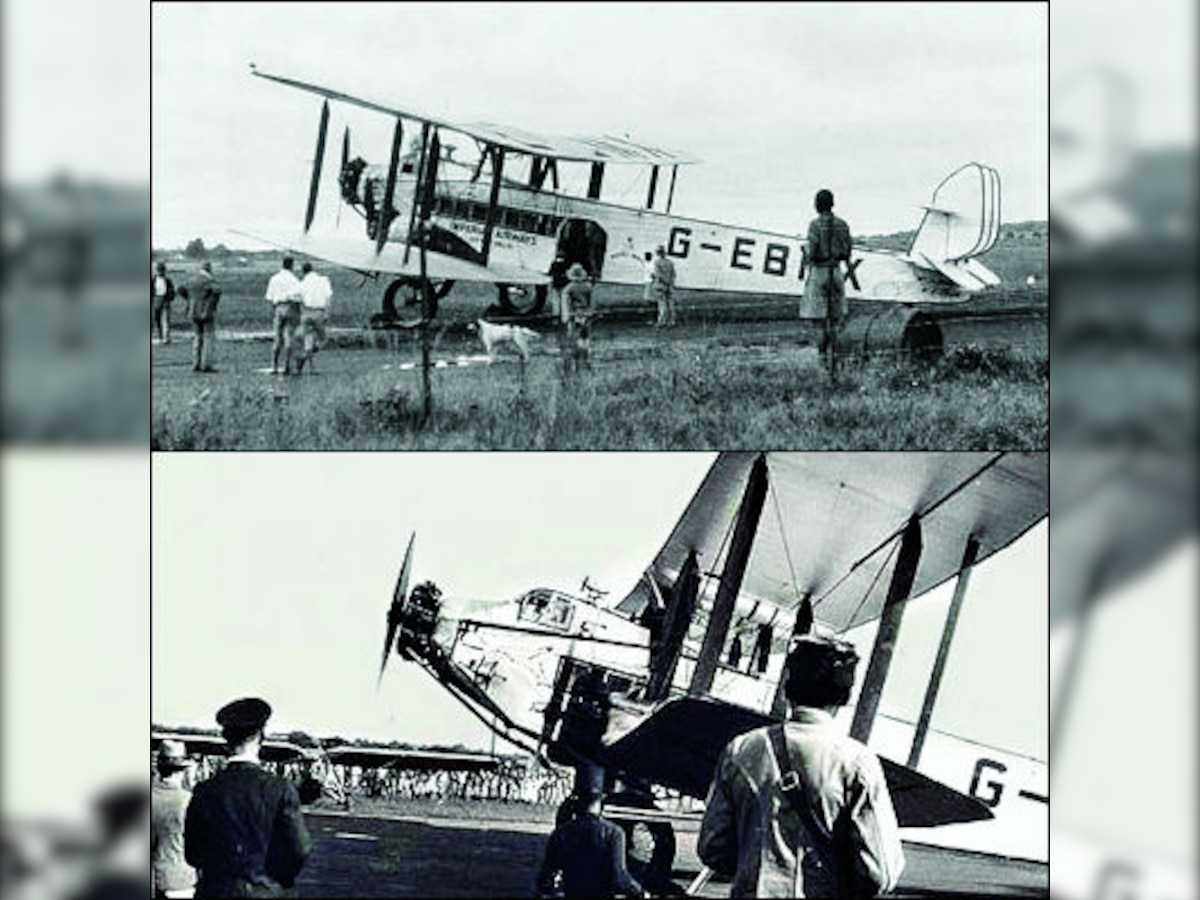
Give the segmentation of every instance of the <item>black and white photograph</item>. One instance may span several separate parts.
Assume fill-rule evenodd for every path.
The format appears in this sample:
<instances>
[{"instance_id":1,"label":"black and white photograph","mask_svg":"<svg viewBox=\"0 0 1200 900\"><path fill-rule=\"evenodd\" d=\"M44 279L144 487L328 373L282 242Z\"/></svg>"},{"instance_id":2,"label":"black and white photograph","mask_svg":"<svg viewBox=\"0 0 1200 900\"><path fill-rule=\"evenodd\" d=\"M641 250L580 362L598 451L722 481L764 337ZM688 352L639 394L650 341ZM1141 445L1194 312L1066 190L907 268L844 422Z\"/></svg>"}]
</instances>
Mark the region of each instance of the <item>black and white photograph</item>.
<instances>
[{"instance_id":1,"label":"black and white photograph","mask_svg":"<svg viewBox=\"0 0 1200 900\"><path fill-rule=\"evenodd\" d=\"M571 449L575 450L874 449L1041 450L1047 446L1048 3L613 4L165 3L152 6L152 445L159 450Z\"/></svg>"},{"instance_id":2,"label":"black and white photograph","mask_svg":"<svg viewBox=\"0 0 1200 900\"><path fill-rule=\"evenodd\" d=\"M151 743L158 775L156 884L163 889L226 897L250 885L300 896L1003 896L1048 895L1048 461L1046 453L722 453L157 454L154 459L153 682Z\"/></svg>"}]
</instances>

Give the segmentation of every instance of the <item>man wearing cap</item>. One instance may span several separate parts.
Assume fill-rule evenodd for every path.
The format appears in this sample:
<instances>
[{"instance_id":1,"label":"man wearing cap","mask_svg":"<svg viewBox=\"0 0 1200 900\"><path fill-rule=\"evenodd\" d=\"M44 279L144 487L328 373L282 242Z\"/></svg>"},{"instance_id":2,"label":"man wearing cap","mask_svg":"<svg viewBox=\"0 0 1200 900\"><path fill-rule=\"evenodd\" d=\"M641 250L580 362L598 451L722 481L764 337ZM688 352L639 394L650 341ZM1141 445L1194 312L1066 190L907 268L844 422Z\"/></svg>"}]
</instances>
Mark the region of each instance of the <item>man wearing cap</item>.
<instances>
[{"instance_id":1,"label":"man wearing cap","mask_svg":"<svg viewBox=\"0 0 1200 900\"><path fill-rule=\"evenodd\" d=\"M211 262L205 261L188 291L188 306L194 329L193 371L206 373L215 371L211 362L215 336L215 316L221 293L221 289L213 274Z\"/></svg>"},{"instance_id":2,"label":"man wearing cap","mask_svg":"<svg viewBox=\"0 0 1200 900\"><path fill-rule=\"evenodd\" d=\"M658 306L658 316L655 327L670 327L677 324L673 293L676 276L674 264L667 258L664 245L660 244L656 248L650 274L651 280L650 292Z\"/></svg>"},{"instance_id":3,"label":"man wearing cap","mask_svg":"<svg viewBox=\"0 0 1200 900\"><path fill-rule=\"evenodd\" d=\"M576 798L581 808L580 812L556 827L548 840L543 863L535 880L538 897L562 896L570 900L574 898L605 898L620 895L631 897L646 896L641 886L629 873L625 863L625 836L621 828L600 816L603 794L603 770L592 767L581 767L577 772ZM561 874L561 893L555 884Z\"/></svg>"},{"instance_id":4,"label":"man wearing cap","mask_svg":"<svg viewBox=\"0 0 1200 900\"><path fill-rule=\"evenodd\" d=\"M849 263L851 251L851 236L847 223L833 214L834 194L827 189L821 189L816 194L814 204L818 215L810 222L805 249L809 270L800 306L800 318L816 324L820 328L819 350L831 374L835 374L837 333L847 313L842 262Z\"/></svg>"},{"instance_id":5,"label":"man wearing cap","mask_svg":"<svg viewBox=\"0 0 1200 900\"><path fill-rule=\"evenodd\" d=\"M585 368L590 369L590 321L592 306L592 287L587 270L577 261L566 270L568 282L562 293L562 312L564 324L563 362L565 375Z\"/></svg>"},{"instance_id":6,"label":"man wearing cap","mask_svg":"<svg viewBox=\"0 0 1200 900\"><path fill-rule=\"evenodd\" d=\"M304 822L297 791L289 781L264 770L258 763L265 725L272 711L268 704L259 698L246 698L230 702L216 714L230 752L227 766L211 779L196 786L186 817L185 848L187 861L199 870L198 897L274 896L291 887L313 845Z\"/></svg>"},{"instance_id":7,"label":"man wearing cap","mask_svg":"<svg viewBox=\"0 0 1200 900\"><path fill-rule=\"evenodd\" d=\"M852 645L832 638L809 635L802 637L787 658L785 694L793 709L788 722L756 729L734 738L723 752L709 794L697 846L700 859L712 870L732 876L731 897L871 897L894 888L904 865L897 821L879 759L861 743L843 734L832 722L836 710L849 702L858 659Z\"/></svg>"},{"instance_id":8,"label":"man wearing cap","mask_svg":"<svg viewBox=\"0 0 1200 900\"><path fill-rule=\"evenodd\" d=\"M197 874L184 858L184 838L185 816L192 794L184 785L184 777L193 764L183 743L175 740L164 740L160 746L157 759L158 778L151 786L151 841L150 846L154 896L158 898L193 897Z\"/></svg>"},{"instance_id":9,"label":"man wearing cap","mask_svg":"<svg viewBox=\"0 0 1200 900\"><path fill-rule=\"evenodd\" d=\"M268 283L265 298L273 306L273 327L274 331L271 374L278 374L281 350L285 354L284 371L289 374L293 371L292 362L296 330L299 324L301 305L303 296L300 282L293 273L293 257L284 255L281 262L281 269L272 276Z\"/></svg>"}]
</instances>

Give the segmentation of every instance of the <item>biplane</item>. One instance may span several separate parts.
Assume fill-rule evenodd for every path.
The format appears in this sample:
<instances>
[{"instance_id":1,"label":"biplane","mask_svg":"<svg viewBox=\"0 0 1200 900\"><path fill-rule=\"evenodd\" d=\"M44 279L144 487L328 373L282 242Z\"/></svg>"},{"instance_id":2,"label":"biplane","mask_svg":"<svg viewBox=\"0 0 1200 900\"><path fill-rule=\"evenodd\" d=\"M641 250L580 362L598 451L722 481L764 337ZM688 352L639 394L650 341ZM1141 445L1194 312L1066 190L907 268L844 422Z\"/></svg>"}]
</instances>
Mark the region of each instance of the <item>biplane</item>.
<instances>
[{"instance_id":1,"label":"biplane","mask_svg":"<svg viewBox=\"0 0 1200 900\"><path fill-rule=\"evenodd\" d=\"M254 76L322 97L302 230L292 235L246 235L387 281L380 316L403 325L429 321L456 281L494 283L499 310L514 316L538 314L545 308L553 265L581 264L595 283L643 286L650 253L660 244L675 265L678 289L758 295L800 295L806 273L804 238L673 214L679 168L698 161L687 154L614 136L568 137L541 134L488 122L457 122L261 70L251 66ZM949 303L999 283L999 278L977 259L996 243L1000 220L1000 178L993 168L969 162L937 185L907 252L895 252L855 246L847 268L849 297L906 303ZM331 101L376 112L394 120L391 148L381 165L352 154L349 125L343 131L334 205L353 210L358 219L326 215L317 228L322 187L330 180L325 165ZM644 201L635 207L604 196L606 173L618 166L646 171Z\"/></svg>"},{"instance_id":2,"label":"biplane","mask_svg":"<svg viewBox=\"0 0 1200 900\"><path fill-rule=\"evenodd\" d=\"M425 670L495 734L544 762L585 770L603 769L607 792L605 815L622 825L643 854L629 860L635 875L651 886L666 886L675 850L673 813L662 808L664 799L705 798L721 750L735 735L787 716L783 664L795 636L814 631L842 634L876 622L878 631L857 699L837 721L879 753L907 841L1025 861L1045 878L1048 778L1046 762L929 727L969 574L1043 520L1048 512L1048 456L1034 453L728 453L718 456L667 540L638 583L616 603L585 581L580 595L539 587L510 600L446 598L431 580L412 586L414 535L409 541L390 605L379 678L393 653ZM957 577L954 598L918 722L904 722L877 713L906 603Z\"/></svg>"}]
</instances>

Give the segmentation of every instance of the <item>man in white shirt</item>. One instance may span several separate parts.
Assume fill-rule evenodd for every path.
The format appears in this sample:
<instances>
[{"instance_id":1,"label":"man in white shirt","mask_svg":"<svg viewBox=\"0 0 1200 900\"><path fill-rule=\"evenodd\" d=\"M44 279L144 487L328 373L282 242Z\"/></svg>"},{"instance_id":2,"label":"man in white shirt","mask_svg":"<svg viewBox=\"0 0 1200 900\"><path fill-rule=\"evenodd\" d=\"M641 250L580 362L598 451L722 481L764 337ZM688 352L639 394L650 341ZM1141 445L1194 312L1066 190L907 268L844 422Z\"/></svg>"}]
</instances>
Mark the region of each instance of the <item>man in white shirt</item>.
<instances>
[{"instance_id":1,"label":"man in white shirt","mask_svg":"<svg viewBox=\"0 0 1200 900\"><path fill-rule=\"evenodd\" d=\"M293 349L297 328L299 324L302 295L300 282L293 273L293 260L290 255L282 258L281 270L273 275L268 283L265 298L273 307L274 336L271 374L279 374L279 359L281 350L285 351L285 372L291 375L292 367Z\"/></svg>"},{"instance_id":2,"label":"man in white shirt","mask_svg":"<svg viewBox=\"0 0 1200 900\"><path fill-rule=\"evenodd\" d=\"M300 372L308 362L311 375L314 371L311 360L326 340L326 323L329 304L332 294L332 288L329 278L313 270L311 263L305 262L302 267L303 278L300 283L302 295L301 330L303 337L303 352L298 363Z\"/></svg>"},{"instance_id":3,"label":"man in white shirt","mask_svg":"<svg viewBox=\"0 0 1200 900\"><path fill-rule=\"evenodd\" d=\"M167 276L165 263L160 261L156 265L151 281L152 293L152 327L156 329L160 344L170 344L170 305L175 295L175 289L172 280Z\"/></svg>"}]
</instances>

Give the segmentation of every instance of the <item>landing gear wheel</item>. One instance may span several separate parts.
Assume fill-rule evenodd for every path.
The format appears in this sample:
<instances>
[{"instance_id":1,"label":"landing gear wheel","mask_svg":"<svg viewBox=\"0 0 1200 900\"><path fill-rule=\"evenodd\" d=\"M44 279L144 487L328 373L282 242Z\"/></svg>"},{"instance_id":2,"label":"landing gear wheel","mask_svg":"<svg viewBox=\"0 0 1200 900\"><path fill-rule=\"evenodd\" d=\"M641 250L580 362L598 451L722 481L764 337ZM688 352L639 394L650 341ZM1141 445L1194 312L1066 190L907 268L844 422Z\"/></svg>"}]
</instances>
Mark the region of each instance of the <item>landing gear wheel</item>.
<instances>
[{"instance_id":1,"label":"landing gear wheel","mask_svg":"<svg viewBox=\"0 0 1200 900\"><path fill-rule=\"evenodd\" d=\"M546 285L537 285L530 289L526 287L503 284L498 284L498 305L503 312L511 315L524 316L532 316L542 311L547 301L548 289Z\"/></svg>"},{"instance_id":2,"label":"landing gear wheel","mask_svg":"<svg viewBox=\"0 0 1200 900\"><path fill-rule=\"evenodd\" d=\"M428 316L422 314L421 287L420 279L405 277L394 280L385 291L382 302L383 316L400 328L412 328L420 325L422 321L432 320L437 314L438 300L448 292L448 287L444 290L439 286L431 286ZM447 287L453 285L453 281L444 283Z\"/></svg>"}]
</instances>

